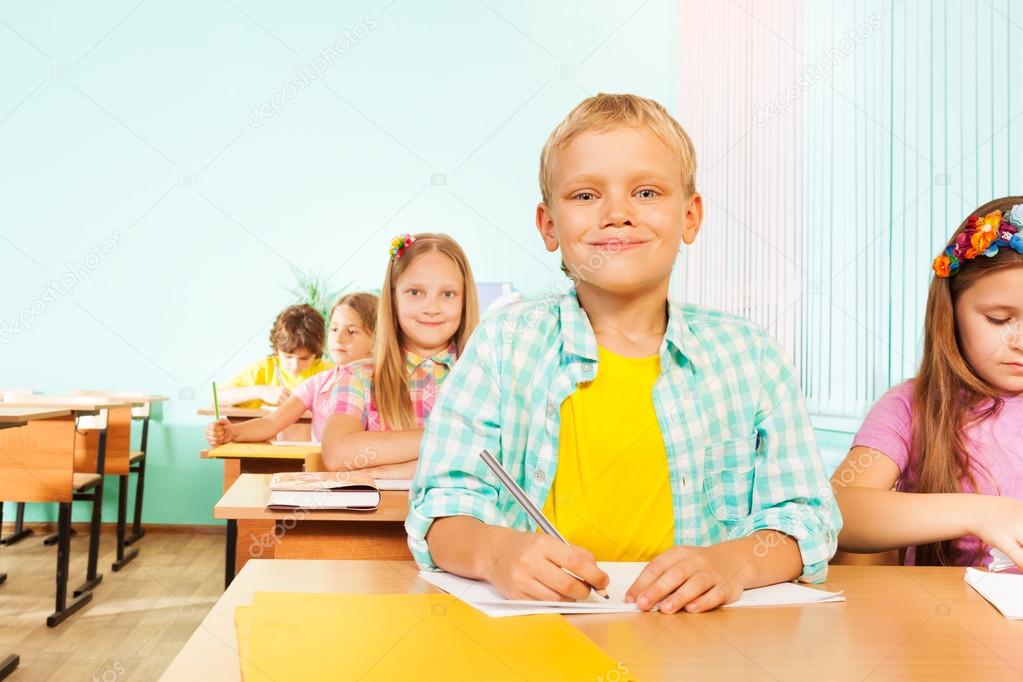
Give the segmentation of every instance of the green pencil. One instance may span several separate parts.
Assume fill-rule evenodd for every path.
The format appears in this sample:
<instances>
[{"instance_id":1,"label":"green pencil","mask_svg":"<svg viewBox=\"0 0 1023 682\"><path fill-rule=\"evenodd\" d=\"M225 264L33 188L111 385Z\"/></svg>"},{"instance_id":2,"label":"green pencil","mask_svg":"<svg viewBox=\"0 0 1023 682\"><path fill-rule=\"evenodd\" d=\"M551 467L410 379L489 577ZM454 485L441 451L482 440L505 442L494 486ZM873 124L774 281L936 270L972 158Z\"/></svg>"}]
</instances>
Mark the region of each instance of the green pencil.
<instances>
[{"instance_id":1,"label":"green pencil","mask_svg":"<svg viewBox=\"0 0 1023 682\"><path fill-rule=\"evenodd\" d=\"M220 417L218 397L217 396L217 392L216 383L212 381L213 398L215 414L215 419L219 422Z\"/></svg>"}]
</instances>

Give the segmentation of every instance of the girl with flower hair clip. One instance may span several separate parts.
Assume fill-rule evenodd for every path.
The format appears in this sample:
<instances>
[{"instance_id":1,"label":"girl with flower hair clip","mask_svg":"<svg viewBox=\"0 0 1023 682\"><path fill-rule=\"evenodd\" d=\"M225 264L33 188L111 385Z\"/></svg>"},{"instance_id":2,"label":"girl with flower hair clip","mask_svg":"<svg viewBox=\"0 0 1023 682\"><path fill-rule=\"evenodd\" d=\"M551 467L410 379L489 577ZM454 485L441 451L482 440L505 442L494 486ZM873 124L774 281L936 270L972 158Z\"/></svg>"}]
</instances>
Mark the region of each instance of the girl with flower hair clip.
<instances>
[{"instance_id":1,"label":"girl with flower hair clip","mask_svg":"<svg viewBox=\"0 0 1023 682\"><path fill-rule=\"evenodd\" d=\"M844 518L838 549L851 552L877 552L904 548L903 563L921 565L984 565L990 550L999 550L1023 568L1023 195L997 199L980 207L961 224L936 260L926 308L923 360L916 378L891 388L873 407L856 436L850 452L831 480Z\"/></svg>"},{"instance_id":2,"label":"girl with flower hair clip","mask_svg":"<svg viewBox=\"0 0 1023 682\"><path fill-rule=\"evenodd\" d=\"M322 458L327 470L359 470L377 478L410 479L415 471L424 424L433 407L437 392L479 321L476 285L466 255L454 239L441 233L399 234L390 244L388 264L380 294L373 358L348 364L340 370L333 391L335 411L328 419L323 433Z\"/></svg>"}]
</instances>

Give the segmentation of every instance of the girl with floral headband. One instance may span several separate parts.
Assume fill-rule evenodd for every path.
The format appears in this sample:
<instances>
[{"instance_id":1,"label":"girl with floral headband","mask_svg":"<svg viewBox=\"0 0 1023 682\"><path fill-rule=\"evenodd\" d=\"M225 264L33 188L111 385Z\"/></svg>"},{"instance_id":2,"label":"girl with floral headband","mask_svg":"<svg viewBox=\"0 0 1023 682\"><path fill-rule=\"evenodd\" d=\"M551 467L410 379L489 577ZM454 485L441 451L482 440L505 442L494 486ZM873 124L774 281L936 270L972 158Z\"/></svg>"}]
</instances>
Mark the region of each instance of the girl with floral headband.
<instances>
[{"instance_id":1,"label":"girl with floral headband","mask_svg":"<svg viewBox=\"0 0 1023 682\"><path fill-rule=\"evenodd\" d=\"M980 207L962 223L934 264L926 311L924 353L918 376L891 389L874 405L855 438L852 450L831 479L845 522L839 537L839 549L854 552L878 552L905 547L904 563L922 565L984 565L990 550L998 549L1023 568L1023 195L998 199Z\"/></svg>"},{"instance_id":2,"label":"girl with floral headband","mask_svg":"<svg viewBox=\"0 0 1023 682\"><path fill-rule=\"evenodd\" d=\"M392 242L378 309L374 359L347 364L340 372L334 387L335 412L327 421L323 436L323 463L329 470L362 470L378 478L411 478L416 466L423 426L433 407L437 392L479 321L476 285L465 253L453 239L444 234L423 233L398 235Z\"/></svg>"}]
</instances>

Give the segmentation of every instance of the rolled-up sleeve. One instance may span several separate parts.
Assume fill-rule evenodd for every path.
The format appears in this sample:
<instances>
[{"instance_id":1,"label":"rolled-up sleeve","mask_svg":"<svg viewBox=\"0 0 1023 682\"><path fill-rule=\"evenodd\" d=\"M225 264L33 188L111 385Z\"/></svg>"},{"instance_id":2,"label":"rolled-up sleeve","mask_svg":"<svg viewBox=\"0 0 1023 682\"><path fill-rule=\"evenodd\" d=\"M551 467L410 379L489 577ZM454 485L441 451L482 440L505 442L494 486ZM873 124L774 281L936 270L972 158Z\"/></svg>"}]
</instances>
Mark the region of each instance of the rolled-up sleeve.
<instances>
[{"instance_id":1,"label":"rolled-up sleeve","mask_svg":"<svg viewBox=\"0 0 1023 682\"><path fill-rule=\"evenodd\" d=\"M485 322L477 330L440 389L435 406L426 422L420 446L419 463L410 490L409 512L405 524L410 549L415 560L423 569L436 570L425 538L435 518L461 515L474 517L487 524L501 524L501 515L498 509L499 492L488 480L488 471L478 455L485 447L499 458L500 438L500 379L494 342L495 330Z\"/></svg>"},{"instance_id":2,"label":"rolled-up sleeve","mask_svg":"<svg viewBox=\"0 0 1023 682\"><path fill-rule=\"evenodd\" d=\"M744 537L760 530L777 530L797 541L803 565L800 581L821 583L826 579L828 562L836 551L838 534L842 524L841 516L822 464L813 431L796 378L779 345L772 339L767 339L761 358L762 376L756 414L756 429L759 443L755 464L751 513L731 531L731 538ZM774 549L769 542L754 550L766 553Z\"/></svg>"}]
</instances>

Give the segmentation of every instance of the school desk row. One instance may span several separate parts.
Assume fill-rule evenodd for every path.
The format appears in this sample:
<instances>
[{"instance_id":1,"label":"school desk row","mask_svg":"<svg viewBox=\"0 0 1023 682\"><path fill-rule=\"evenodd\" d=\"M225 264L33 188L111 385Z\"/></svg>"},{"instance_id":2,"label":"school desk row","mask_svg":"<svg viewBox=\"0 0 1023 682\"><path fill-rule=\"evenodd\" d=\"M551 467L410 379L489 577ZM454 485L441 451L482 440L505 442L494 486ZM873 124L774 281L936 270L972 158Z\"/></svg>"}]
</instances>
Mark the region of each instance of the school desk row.
<instances>
[{"instance_id":1,"label":"school desk row","mask_svg":"<svg viewBox=\"0 0 1023 682\"><path fill-rule=\"evenodd\" d=\"M119 394L95 392L89 395L43 396L27 392L3 393L0 414L0 498L17 504L14 532L0 539L0 544L9 545L20 541L32 534L23 526L25 502L50 502L58 504L58 531L48 544L56 544L55 611L47 619L47 626L56 626L92 599L92 590L103 580L97 569L104 474L119 476L117 540L117 558L111 569L117 571L138 555L138 548L126 553L126 547L142 537L141 512L146 446L152 405L167 398L142 394ZM69 602L67 596L69 574L71 523L71 505L74 500L90 501L92 506L86 581L73 592L73 599ZM133 533L127 534L127 502L128 478L131 473L137 473L136 505ZM20 662L16 654L0 656L0 680L10 675ZM143 423L139 451L130 450L130 423L134 417ZM7 575L0 573L0 584L6 581ZM0 502L0 528L2 524L2 506Z\"/></svg>"},{"instance_id":2,"label":"school desk row","mask_svg":"<svg viewBox=\"0 0 1023 682\"><path fill-rule=\"evenodd\" d=\"M703 614L627 613L565 616L570 624L618 663L602 679L651 681L684 679L807 680L921 679L932 680L1018 680L1023 669L1023 621L1009 621L963 581L963 569L948 567L832 566L823 589L843 592L848 601L828 604L717 610ZM251 560L210 611L160 679L169 682L211 679L226 681L241 679L235 618L237 607L252 604L255 592L374 594L430 594L438 591L418 577L417 567L410 561L274 560ZM319 679L382 679L371 670L351 670L346 664L345 643L339 640L336 648L323 651ZM375 642L380 653L380 670L410 663L388 660L389 652L402 652L416 635L414 622L410 627L377 627L386 641ZM512 668L514 662L495 659L473 679L517 679ZM477 646L471 632L462 632L459 645L443 653L450 657ZM415 679L453 679L442 669L421 670ZM272 651L284 658L295 645L284 637Z\"/></svg>"},{"instance_id":3,"label":"school desk row","mask_svg":"<svg viewBox=\"0 0 1023 682\"><path fill-rule=\"evenodd\" d=\"M838 679L893 678L950 679L979 676L987 680L1017 679L1023 667L1023 622L1009 621L965 584L960 568L832 565L824 590L844 590L848 602L838 604L717 611L704 615L616 614L568 616L569 622L623 665L612 674L644 680L675 679L687 673L696 679ZM266 509L271 472L320 469L319 446L257 444L221 446L202 454L225 461L225 491L213 514L229 523L227 590L164 674L163 680L207 679L240 679L235 608L252 603L254 592L295 592L375 594L436 592L420 578L408 552L403 524L407 511L407 492L385 491L375 512L336 512L274 511ZM394 645L408 633L394 631ZM443 678L443 672L422 678Z\"/></svg>"},{"instance_id":4,"label":"school desk row","mask_svg":"<svg viewBox=\"0 0 1023 682\"><path fill-rule=\"evenodd\" d=\"M138 548L126 549L144 535L141 522L149 423L153 406L168 398L149 394L92 391L66 395L50 395L5 391L0 406L12 420L22 419L23 425L0 433L0 500L17 503L14 532L2 539L8 545L22 540L32 533L23 527L24 504L29 502L58 503L58 528L55 536L47 539L46 544L57 544L56 609L46 622L53 627L90 600L92 589L103 579L97 569L104 475L118 476L117 554L112 569L116 572L138 555ZM71 530L71 506L74 501L91 502L90 537L86 582L75 591L73 602L67 603L67 568ZM129 477L137 474L132 532L128 532L127 510ZM131 448L133 420L140 423L139 449Z\"/></svg>"}]
</instances>

